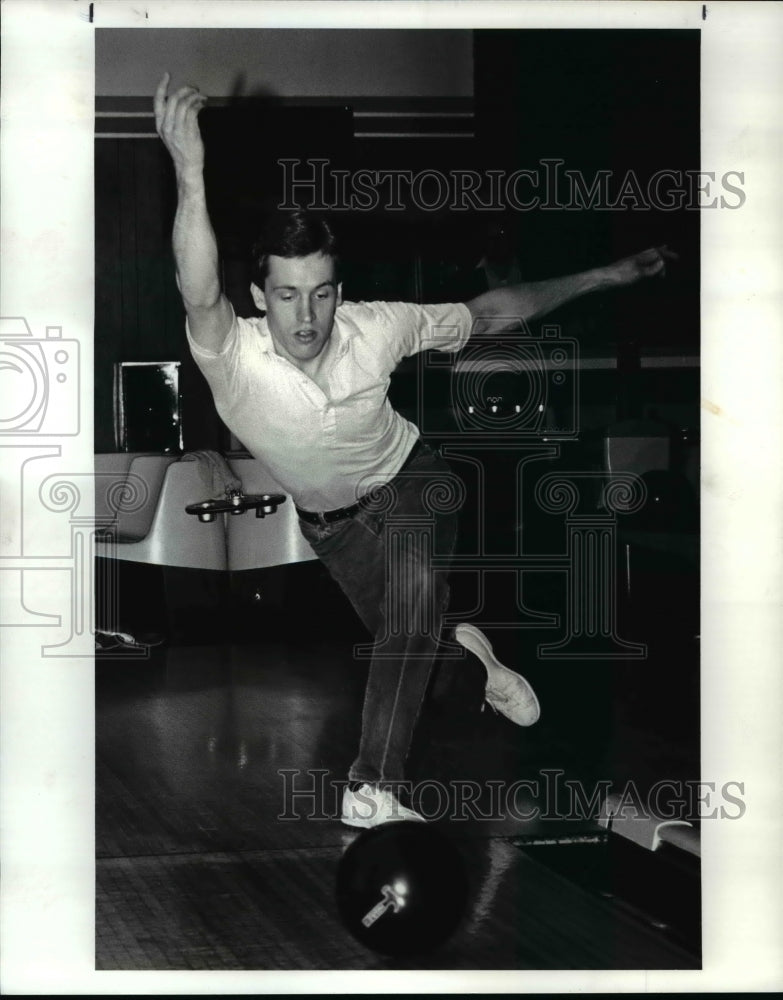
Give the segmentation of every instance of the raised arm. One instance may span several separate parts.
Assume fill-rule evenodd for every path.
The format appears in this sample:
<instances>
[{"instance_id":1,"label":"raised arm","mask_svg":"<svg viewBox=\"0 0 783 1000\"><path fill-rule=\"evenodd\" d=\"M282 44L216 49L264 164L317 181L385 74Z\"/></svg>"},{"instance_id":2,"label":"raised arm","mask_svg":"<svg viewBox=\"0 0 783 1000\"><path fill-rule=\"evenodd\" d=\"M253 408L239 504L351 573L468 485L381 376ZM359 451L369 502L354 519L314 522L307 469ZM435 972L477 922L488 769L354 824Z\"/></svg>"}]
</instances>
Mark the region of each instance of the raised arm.
<instances>
[{"instance_id":1,"label":"raised arm","mask_svg":"<svg viewBox=\"0 0 783 1000\"><path fill-rule=\"evenodd\" d=\"M480 295L466 303L474 319L514 319L533 320L585 294L628 286L645 279L664 274L667 260L676 260L679 256L664 246L659 248L651 248L607 266L564 277L494 289Z\"/></svg>"},{"instance_id":2,"label":"raised arm","mask_svg":"<svg viewBox=\"0 0 783 1000\"><path fill-rule=\"evenodd\" d=\"M197 343L208 350L219 351L230 330L233 319L232 309L220 287L217 244L207 210L203 173L204 149L198 123L198 115L206 100L194 87L183 87L168 97L169 76L166 72L157 88L154 100L156 128L173 160L177 184L178 200L173 230L173 245L178 285L187 314L191 333Z\"/></svg>"}]
</instances>

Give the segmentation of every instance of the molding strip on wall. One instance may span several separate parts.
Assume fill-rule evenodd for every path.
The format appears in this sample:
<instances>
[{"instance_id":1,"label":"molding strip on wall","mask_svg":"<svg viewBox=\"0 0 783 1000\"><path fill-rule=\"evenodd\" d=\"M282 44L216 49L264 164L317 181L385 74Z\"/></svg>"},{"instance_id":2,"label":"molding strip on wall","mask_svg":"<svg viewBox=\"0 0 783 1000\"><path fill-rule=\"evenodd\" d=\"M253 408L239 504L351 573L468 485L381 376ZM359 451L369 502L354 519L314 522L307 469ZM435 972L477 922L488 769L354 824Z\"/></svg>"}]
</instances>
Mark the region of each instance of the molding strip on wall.
<instances>
[{"instance_id":1,"label":"molding strip on wall","mask_svg":"<svg viewBox=\"0 0 783 1000\"><path fill-rule=\"evenodd\" d=\"M266 105L274 107L348 107L352 109L355 126L353 135L355 139L443 138L454 139L475 138L475 119L472 99L456 98L397 99L393 98L341 98L316 99L306 98L276 98ZM95 138L144 138L156 136L151 98L141 97L96 97ZM209 107L248 106L253 99L223 99L210 100Z\"/></svg>"}]
</instances>

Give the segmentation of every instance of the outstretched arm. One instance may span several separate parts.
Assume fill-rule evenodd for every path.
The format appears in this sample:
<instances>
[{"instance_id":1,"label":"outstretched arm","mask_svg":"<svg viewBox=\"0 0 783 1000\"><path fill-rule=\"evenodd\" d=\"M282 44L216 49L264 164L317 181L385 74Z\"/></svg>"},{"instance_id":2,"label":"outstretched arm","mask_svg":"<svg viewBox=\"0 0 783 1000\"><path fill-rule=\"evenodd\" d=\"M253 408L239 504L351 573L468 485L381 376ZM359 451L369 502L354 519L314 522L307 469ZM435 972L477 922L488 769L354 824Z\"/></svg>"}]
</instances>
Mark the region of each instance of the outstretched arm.
<instances>
[{"instance_id":1,"label":"outstretched arm","mask_svg":"<svg viewBox=\"0 0 783 1000\"><path fill-rule=\"evenodd\" d=\"M473 319L521 319L526 321L536 319L585 294L628 286L651 277L664 274L667 260L675 260L679 256L665 247L651 248L607 266L564 277L494 289L480 295L467 303Z\"/></svg>"},{"instance_id":2,"label":"outstretched arm","mask_svg":"<svg viewBox=\"0 0 783 1000\"><path fill-rule=\"evenodd\" d=\"M231 306L221 290L219 277L217 244L207 210L203 173L204 149L198 123L198 115L206 100L194 87L183 87L168 97L169 76L166 72L157 88L154 103L157 130L173 160L177 185L178 199L173 231L173 246L178 284L187 314L192 336L199 345L213 351L219 351L231 328L233 317Z\"/></svg>"}]
</instances>

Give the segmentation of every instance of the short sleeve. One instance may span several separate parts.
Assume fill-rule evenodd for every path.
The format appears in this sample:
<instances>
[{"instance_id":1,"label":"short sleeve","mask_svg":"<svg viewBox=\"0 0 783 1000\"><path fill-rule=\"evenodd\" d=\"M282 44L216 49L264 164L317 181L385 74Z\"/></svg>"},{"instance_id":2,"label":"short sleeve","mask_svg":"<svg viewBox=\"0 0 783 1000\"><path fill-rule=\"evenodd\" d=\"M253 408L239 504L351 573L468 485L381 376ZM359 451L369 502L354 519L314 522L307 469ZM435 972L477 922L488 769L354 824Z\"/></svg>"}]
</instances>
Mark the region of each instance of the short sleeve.
<instances>
[{"instance_id":1,"label":"short sleeve","mask_svg":"<svg viewBox=\"0 0 783 1000\"><path fill-rule=\"evenodd\" d=\"M186 334L189 347L194 360L210 386L216 403L219 404L231 397L232 393L244 381L246 365L242 361L253 338L248 336L249 320L239 317L234 312L232 326L219 351L215 352L200 345L195 341L186 319Z\"/></svg>"},{"instance_id":2,"label":"short sleeve","mask_svg":"<svg viewBox=\"0 0 783 1000\"><path fill-rule=\"evenodd\" d=\"M233 319L231 328L225 339L219 353L209 350L198 344L193 338L187 317L185 323L186 337L191 353L197 362L207 362L227 357L235 350L238 342L240 321L234 310L230 303Z\"/></svg>"},{"instance_id":3,"label":"short sleeve","mask_svg":"<svg viewBox=\"0 0 783 1000\"><path fill-rule=\"evenodd\" d=\"M366 317L359 315L355 317L359 325L363 326L363 320L371 322L384 338L395 362L425 350L434 350L453 352L461 350L469 338L472 320L468 307L463 303L428 305L398 302L359 303L356 309L369 311Z\"/></svg>"}]
</instances>

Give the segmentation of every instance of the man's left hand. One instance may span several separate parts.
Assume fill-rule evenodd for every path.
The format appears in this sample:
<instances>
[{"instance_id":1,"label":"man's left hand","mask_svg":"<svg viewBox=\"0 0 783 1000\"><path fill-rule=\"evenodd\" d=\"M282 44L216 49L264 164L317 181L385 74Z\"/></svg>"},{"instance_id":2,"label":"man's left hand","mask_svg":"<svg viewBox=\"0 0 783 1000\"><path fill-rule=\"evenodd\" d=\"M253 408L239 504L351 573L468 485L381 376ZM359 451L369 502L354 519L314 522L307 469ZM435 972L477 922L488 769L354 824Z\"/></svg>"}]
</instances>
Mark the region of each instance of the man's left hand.
<instances>
[{"instance_id":1,"label":"man's left hand","mask_svg":"<svg viewBox=\"0 0 783 1000\"><path fill-rule=\"evenodd\" d=\"M665 245L648 249L627 258L622 259L608 266L606 270L612 284L618 286L630 285L642 280L658 276L665 277L667 261L676 261L680 256Z\"/></svg>"}]
</instances>

